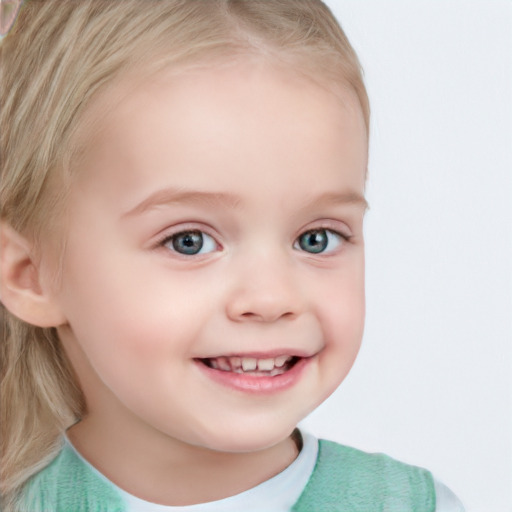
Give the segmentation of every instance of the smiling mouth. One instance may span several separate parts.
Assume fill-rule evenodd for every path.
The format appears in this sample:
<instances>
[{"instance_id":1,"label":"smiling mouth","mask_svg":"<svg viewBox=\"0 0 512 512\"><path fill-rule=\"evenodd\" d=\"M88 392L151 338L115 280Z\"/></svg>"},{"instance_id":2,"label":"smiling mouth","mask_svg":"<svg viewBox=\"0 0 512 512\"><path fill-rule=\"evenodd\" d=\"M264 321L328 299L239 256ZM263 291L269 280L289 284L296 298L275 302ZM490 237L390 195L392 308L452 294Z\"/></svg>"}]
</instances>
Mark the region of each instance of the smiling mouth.
<instances>
[{"instance_id":1,"label":"smiling mouth","mask_svg":"<svg viewBox=\"0 0 512 512\"><path fill-rule=\"evenodd\" d=\"M295 366L302 358L297 356L285 355L281 355L273 358L233 357L229 357L201 358L197 360L209 368L223 372L228 372L255 376L270 377L281 375L285 373Z\"/></svg>"}]
</instances>

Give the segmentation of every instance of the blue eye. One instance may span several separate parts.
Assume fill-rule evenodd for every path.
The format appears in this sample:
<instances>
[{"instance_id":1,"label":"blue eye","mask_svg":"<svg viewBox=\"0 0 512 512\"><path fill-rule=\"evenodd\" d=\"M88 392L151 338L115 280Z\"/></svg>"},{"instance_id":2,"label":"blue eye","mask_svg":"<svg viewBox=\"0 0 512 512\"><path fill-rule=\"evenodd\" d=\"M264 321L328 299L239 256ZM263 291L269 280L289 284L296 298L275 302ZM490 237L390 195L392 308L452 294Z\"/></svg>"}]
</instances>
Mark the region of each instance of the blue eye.
<instances>
[{"instance_id":1,"label":"blue eye","mask_svg":"<svg viewBox=\"0 0 512 512\"><path fill-rule=\"evenodd\" d=\"M295 248L300 249L313 254L328 253L332 252L340 246L345 238L340 234L327 229L313 229L305 232L298 238L294 246Z\"/></svg>"},{"instance_id":2,"label":"blue eye","mask_svg":"<svg viewBox=\"0 0 512 512\"><path fill-rule=\"evenodd\" d=\"M214 251L217 249L217 245L214 239L205 233L198 230L191 230L177 233L165 239L162 245L172 250L181 254L190 256L209 253Z\"/></svg>"}]
</instances>

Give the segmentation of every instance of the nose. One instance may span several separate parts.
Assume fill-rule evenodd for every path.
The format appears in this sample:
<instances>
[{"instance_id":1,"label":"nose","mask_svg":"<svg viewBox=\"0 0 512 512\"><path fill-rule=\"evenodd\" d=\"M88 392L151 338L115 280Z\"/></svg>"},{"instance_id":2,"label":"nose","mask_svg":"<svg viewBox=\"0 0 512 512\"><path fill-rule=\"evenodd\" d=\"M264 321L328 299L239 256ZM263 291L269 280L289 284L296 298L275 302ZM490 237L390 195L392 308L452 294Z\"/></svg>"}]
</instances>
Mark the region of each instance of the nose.
<instances>
[{"instance_id":1,"label":"nose","mask_svg":"<svg viewBox=\"0 0 512 512\"><path fill-rule=\"evenodd\" d=\"M297 317L304 311L304 303L295 271L291 262L279 261L268 257L257 260L244 266L243 270L238 271L234 277L232 286L227 304L227 315L232 321L241 322L255 322L268 323L275 322L281 319L292 319Z\"/></svg>"}]
</instances>

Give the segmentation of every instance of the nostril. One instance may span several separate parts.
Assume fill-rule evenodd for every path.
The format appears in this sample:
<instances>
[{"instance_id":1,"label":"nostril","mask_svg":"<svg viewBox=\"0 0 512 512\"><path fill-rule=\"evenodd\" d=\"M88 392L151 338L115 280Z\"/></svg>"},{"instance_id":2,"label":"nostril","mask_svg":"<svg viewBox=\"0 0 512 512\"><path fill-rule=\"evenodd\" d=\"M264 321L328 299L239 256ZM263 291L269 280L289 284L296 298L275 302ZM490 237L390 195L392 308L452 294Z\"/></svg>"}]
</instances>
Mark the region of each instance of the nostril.
<instances>
[{"instance_id":1,"label":"nostril","mask_svg":"<svg viewBox=\"0 0 512 512\"><path fill-rule=\"evenodd\" d=\"M261 313L245 312L239 316L244 319L249 320L264 322L272 322L278 320L282 318L290 318L294 316L294 312L274 313Z\"/></svg>"},{"instance_id":2,"label":"nostril","mask_svg":"<svg viewBox=\"0 0 512 512\"><path fill-rule=\"evenodd\" d=\"M242 319L256 321L265 322L263 321L268 321L266 315L254 313L252 312L245 312L240 315Z\"/></svg>"}]
</instances>

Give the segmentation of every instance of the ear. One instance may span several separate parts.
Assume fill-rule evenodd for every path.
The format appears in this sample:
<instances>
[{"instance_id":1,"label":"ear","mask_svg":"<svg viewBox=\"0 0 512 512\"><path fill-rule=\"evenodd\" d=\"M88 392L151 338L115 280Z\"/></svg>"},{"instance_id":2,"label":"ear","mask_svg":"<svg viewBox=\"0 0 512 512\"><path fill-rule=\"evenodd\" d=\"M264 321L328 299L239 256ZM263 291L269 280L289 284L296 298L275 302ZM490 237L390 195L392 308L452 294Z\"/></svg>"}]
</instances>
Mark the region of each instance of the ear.
<instances>
[{"instance_id":1,"label":"ear","mask_svg":"<svg viewBox=\"0 0 512 512\"><path fill-rule=\"evenodd\" d=\"M34 259L31 244L23 237L5 223L0 223L0 299L8 311L27 323L40 327L54 327L64 324L65 320L52 293L41 285L41 270L38 264Z\"/></svg>"}]
</instances>

